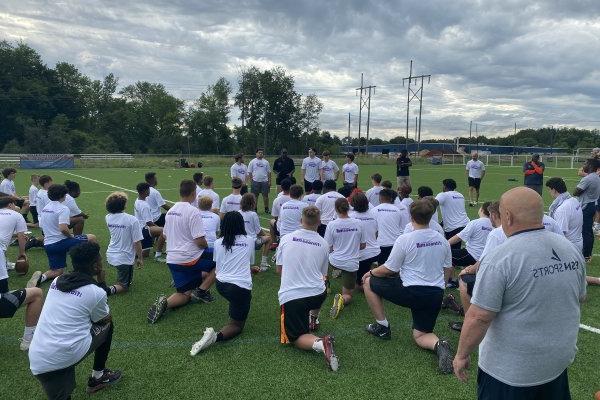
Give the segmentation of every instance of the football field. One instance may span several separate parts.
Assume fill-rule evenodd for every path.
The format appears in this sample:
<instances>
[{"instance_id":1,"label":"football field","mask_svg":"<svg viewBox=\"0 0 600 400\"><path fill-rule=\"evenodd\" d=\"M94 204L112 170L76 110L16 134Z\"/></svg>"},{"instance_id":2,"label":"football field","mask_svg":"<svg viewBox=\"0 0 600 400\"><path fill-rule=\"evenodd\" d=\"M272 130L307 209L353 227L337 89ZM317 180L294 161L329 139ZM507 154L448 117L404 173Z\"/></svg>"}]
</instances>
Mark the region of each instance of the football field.
<instances>
[{"instance_id":1,"label":"football field","mask_svg":"<svg viewBox=\"0 0 600 400\"><path fill-rule=\"evenodd\" d=\"M123 370L123 379L114 387L93 396L98 399L185 399L189 398L232 399L368 399L464 399L476 397L476 357L473 357L469 383L462 384L453 376L439 375L434 354L418 348L412 339L410 311L385 303L392 330L392 341L382 341L367 334L363 328L373 320L363 295L359 293L336 321L328 317L333 294L328 297L322 311L320 333L333 333L336 338L336 352L341 362L338 373L328 371L322 356L279 344L279 308L277 298L279 279L274 269L254 276L252 307L244 332L235 340L217 344L195 357L189 355L191 344L200 338L205 327L211 326L218 330L227 320L227 302L212 289L217 300L209 304L194 304L168 313L154 326L146 322L146 312L158 294L172 294L171 279L167 266L149 259L142 270L135 270L134 282L128 294L109 297L109 301L115 325L112 348L107 367ZM18 194L27 194L30 173L50 174L56 184L68 179L80 182L82 193L76 203L91 217L86 221L85 233L94 233L98 238L104 254L109 238L104 219L106 213L104 202L109 193L118 190L126 191L130 197L126 212L133 213L136 184L143 181L145 169L95 169L29 171L19 170L16 181ZM39 382L30 373L27 355L18 348L23 329L24 307L13 318L0 320L0 369L2 376L0 399L44 399ZM600 330L580 329L577 357L568 371L573 399L591 399L600 388ZM420 166L410 169L414 195L418 186L431 186L436 194L441 191L441 180L451 177L457 180L461 192L468 198L464 167L460 165ZM481 200L496 200L505 191L522 183L521 168L489 167L481 188ZM176 169L156 169L158 181L157 188L166 200L177 201L179 181L190 178L196 170ZM588 300L582 307L582 325L600 329L600 287L588 287ZM10 272L10 289L22 288L33 270L47 270L47 258L42 248L28 250L30 272L25 278ZM359 185L364 191L371 186L369 176L377 171L395 184L395 166L364 166L360 165ZM457 320L457 315L442 309L435 330L439 337L448 338L455 351L460 335L448 328L448 323ZM215 178L215 187L221 198L230 193L229 167L208 167L201 171ZM77 369L77 386L72 399L86 399L85 388L93 357L87 357ZM545 177L563 176L570 192L579 180L575 170L547 168ZM596 243L595 256L587 275L600 276L600 243ZM116 278L115 270L106 265L108 285ZM341 289L341 280L332 279L332 293ZM264 215L258 200L262 226L268 226L268 216ZM14 262L17 248L10 247L7 258ZM471 218L476 217L477 209L467 207ZM544 193L546 207L550 204L550 196ZM277 193L272 187L271 202ZM47 292L48 282L41 287ZM539 341L550 340L540 335Z\"/></svg>"}]
</instances>

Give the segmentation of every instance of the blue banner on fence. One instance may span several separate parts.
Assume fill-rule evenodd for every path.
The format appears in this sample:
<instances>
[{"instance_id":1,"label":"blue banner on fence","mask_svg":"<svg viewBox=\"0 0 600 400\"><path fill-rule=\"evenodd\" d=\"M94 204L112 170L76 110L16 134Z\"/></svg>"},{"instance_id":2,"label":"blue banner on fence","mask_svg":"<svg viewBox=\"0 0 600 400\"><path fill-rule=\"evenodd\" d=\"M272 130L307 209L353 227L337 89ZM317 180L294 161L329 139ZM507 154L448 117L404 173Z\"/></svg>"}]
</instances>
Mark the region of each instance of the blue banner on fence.
<instances>
[{"instance_id":1,"label":"blue banner on fence","mask_svg":"<svg viewBox=\"0 0 600 400\"><path fill-rule=\"evenodd\" d=\"M30 154L20 156L20 168L25 169L69 169L75 167L73 155L65 154Z\"/></svg>"}]
</instances>

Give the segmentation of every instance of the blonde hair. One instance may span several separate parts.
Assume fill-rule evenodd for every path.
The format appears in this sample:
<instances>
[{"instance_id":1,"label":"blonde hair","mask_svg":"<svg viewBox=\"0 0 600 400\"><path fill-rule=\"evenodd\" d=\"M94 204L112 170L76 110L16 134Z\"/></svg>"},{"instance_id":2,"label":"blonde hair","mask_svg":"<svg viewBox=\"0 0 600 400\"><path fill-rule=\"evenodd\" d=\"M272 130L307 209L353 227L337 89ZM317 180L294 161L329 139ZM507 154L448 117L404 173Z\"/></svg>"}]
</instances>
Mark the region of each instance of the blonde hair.
<instances>
[{"instance_id":1,"label":"blonde hair","mask_svg":"<svg viewBox=\"0 0 600 400\"><path fill-rule=\"evenodd\" d=\"M320 223L320 215L321 215L320 211L317 207L313 206L309 206L305 208L304 209L302 213L302 221L307 225L313 227L317 227Z\"/></svg>"},{"instance_id":2,"label":"blonde hair","mask_svg":"<svg viewBox=\"0 0 600 400\"><path fill-rule=\"evenodd\" d=\"M127 194L123 192L113 192L107 197L105 202L106 206L106 210L110 213L114 214L115 213L119 213L124 211L128 198Z\"/></svg>"},{"instance_id":3,"label":"blonde hair","mask_svg":"<svg viewBox=\"0 0 600 400\"><path fill-rule=\"evenodd\" d=\"M213 201L212 198L211 198L207 196L203 196L198 199L199 209L203 211L207 211L211 210Z\"/></svg>"}]
</instances>

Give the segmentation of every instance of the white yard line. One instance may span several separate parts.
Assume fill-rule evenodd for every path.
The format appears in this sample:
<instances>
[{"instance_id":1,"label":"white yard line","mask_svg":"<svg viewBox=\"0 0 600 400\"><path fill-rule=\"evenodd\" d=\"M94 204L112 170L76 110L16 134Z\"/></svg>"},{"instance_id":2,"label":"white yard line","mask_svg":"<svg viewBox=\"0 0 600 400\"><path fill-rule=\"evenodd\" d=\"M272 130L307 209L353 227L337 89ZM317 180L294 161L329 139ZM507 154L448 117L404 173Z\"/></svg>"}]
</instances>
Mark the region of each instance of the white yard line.
<instances>
[{"instance_id":1,"label":"white yard line","mask_svg":"<svg viewBox=\"0 0 600 400\"><path fill-rule=\"evenodd\" d=\"M584 324L580 324L580 328L585 330L588 331L598 334L600 334L600 329L589 326Z\"/></svg>"}]
</instances>

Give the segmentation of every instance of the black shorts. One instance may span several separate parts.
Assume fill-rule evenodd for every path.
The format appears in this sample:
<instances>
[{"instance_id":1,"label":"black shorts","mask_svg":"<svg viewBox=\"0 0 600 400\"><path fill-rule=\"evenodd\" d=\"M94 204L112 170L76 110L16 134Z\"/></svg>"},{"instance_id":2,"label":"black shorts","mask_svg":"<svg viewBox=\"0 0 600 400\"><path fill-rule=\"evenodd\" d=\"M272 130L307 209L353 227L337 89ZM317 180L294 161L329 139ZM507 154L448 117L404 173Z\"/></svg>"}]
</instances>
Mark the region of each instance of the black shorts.
<instances>
[{"instance_id":1,"label":"black shorts","mask_svg":"<svg viewBox=\"0 0 600 400\"><path fill-rule=\"evenodd\" d=\"M480 188L481 182L481 178L476 178L468 177L468 186L471 187L476 188L478 191Z\"/></svg>"},{"instance_id":2,"label":"black shorts","mask_svg":"<svg viewBox=\"0 0 600 400\"><path fill-rule=\"evenodd\" d=\"M150 249L153 247L154 240L153 239L150 233L148 226L144 226L142 229L142 233L143 237L141 244L143 250Z\"/></svg>"},{"instance_id":3,"label":"black shorts","mask_svg":"<svg viewBox=\"0 0 600 400\"><path fill-rule=\"evenodd\" d=\"M21 289L12 292L4 293L0 294L0 318L12 318L17 310L24 302L26 297L26 289Z\"/></svg>"},{"instance_id":4,"label":"black shorts","mask_svg":"<svg viewBox=\"0 0 600 400\"><path fill-rule=\"evenodd\" d=\"M33 223L38 224L39 222L37 207L36 206L32 206L31 205L30 210L32 217Z\"/></svg>"},{"instance_id":5,"label":"black shorts","mask_svg":"<svg viewBox=\"0 0 600 400\"><path fill-rule=\"evenodd\" d=\"M165 213L162 213L158 219L158 220L154 222L156 225L160 227L164 227L165 223Z\"/></svg>"},{"instance_id":6,"label":"black shorts","mask_svg":"<svg viewBox=\"0 0 600 400\"><path fill-rule=\"evenodd\" d=\"M477 262L469 252L464 248L460 248L458 249L452 248L452 265L455 267L464 267L468 266L473 265Z\"/></svg>"},{"instance_id":7,"label":"black shorts","mask_svg":"<svg viewBox=\"0 0 600 400\"><path fill-rule=\"evenodd\" d=\"M480 369L478 369L477 382L478 386L477 393L480 400L490 400L495 399L510 400L533 399L556 400L571 400L567 370L565 369L562 374L553 380L542 385L527 387L517 387L508 385L494 378Z\"/></svg>"},{"instance_id":8,"label":"black shorts","mask_svg":"<svg viewBox=\"0 0 600 400\"><path fill-rule=\"evenodd\" d=\"M378 262L379 255L378 255L371 258L360 261L359 262L359 268L357 273L356 282L359 285L363 284L362 283L362 278L365 274L371 270L371 268L372 264Z\"/></svg>"},{"instance_id":9,"label":"black shorts","mask_svg":"<svg viewBox=\"0 0 600 400\"><path fill-rule=\"evenodd\" d=\"M216 288L219 294L229 302L229 317L233 320L243 322L247 319L250 309L252 295L250 290L242 288L234 284L226 282L221 282L216 279Z\"/></svg>"},{"instance_id":10,"label":"black shorts","mask_svg":"<svg viewBox=\"0 0 600 400\"><path fill-rule=\"evenodd\" d=\"M281 183L284 179L288 179L290 180L292 184L296 184L296 180L295 177L291 176L283 175L285 176L279 176L279 174L276 178L276 185L281 185Z\"/></svg>"},{"instance_id":11,"label":"black shorts","mask_svg":"<svg viewBox=\"0 0 600 400\"><path fill-rule=\"evenodd\" d=\"M9 292L8 278L7 278L0 280L0 294L6 293Z\"/></svg>"},{"instance_id":12,"label":"black shorts","mask_svg":"<svg viewBox=\"0 0 600 400\"><path fill-rule=\"evenodd\" d=\"M476 279L476 275L474 274L466 274L460 276L460 279L466 284L467 288L467 293L471 298L472 296L473 290Z\"/></svg>"},{"instance_id":13,"label":"black shorts","mask_svg":"<svg viewBox=\"0 0 600 400\"><path fill-rule=\"evenodd\" d=\"M320 236L324 238L324 237L326 230L327 225L323 224L320 224L317 230L317 232Z\"/></svg>"},{"instance_id":14,"label":"black shorts","mask_svg":"<svg viewBox=\"0 0 600 400\"><path fill-rule=\"evenodd\" d=\"M20 208L22 208L24 206L25 202L26 201L22 198L16 198L15 201L15 205Z\"/></svg>"},{"instance_id":15,"label":"black shorts","mask_svg":"<svg viewBox=\"0 0 600 400\"><path fill-rule=\"evenodd\" d=\"M440 309L443 298L443 289L438 287L426 286L412 286L404 287L400 277L384 278L370 277L370 287L374 293L395 304L405 307L410 308L413 321L412 328L421 332L428 333L433 332Z\"/></svg>"},{"instance_id":16,"label":"black shorts","mask_svg":"<svg viewBox=\"0 0 600 400\"><path fill-rule=\"evenodd\" d=\"M380 247L381 252L380 253L378 256L378 263L379 265L383 265L387 260L388 259L393 247L394 246L387 246L383 247Z\"/></svg>"},{"instance_id":17,"label":"black shorts","mask_svg":"<svg viewBox=\"0 0 600 400\"><path fill-rule=\"evenodd\" d=\"M117 271L117 282L122 286L126 288L127 288L131 285L133 277L133 266L131 265L117 265L119 266L115 266L115 267Z\"/></svg>"},{"instance_id":18,"label":"black shorts","mask_svg":"<svg viewBox=\"0 0 600 400\"><path fill-rule=\"evenodd\" d=\"M448 232L445 232L445 238L448 240L456 235L461 232L464 228L465 227L460 227L458 228ZM462 241L459 241L458 243L451 245L451 249L460 249L462 245Z\"/></svg>"},{"instance_id":19,"label":"black shorts","mask_svg":"<svg viewBox=\"0 0 600 400\"><path fill-rule=\"evenodd\" d=\"M310 297L295 299L283 304L281 307L280 330L280 343L284 344L295 342L301 335L309 333L309 317L310 311L321 307L327 296L327 292L323 292L322 294Z\"/></svg>"},{"instance_id":20,"label":"black shorts","mask_svg":"<svg viewBox=\"0 0 600 400\"><path fill-rule=\"evenodd\" d=\"M308 181L305 178L304 183L304 189L305 193L310 193L312 191L313 183Z\"/></svg>"}]
</instances>

